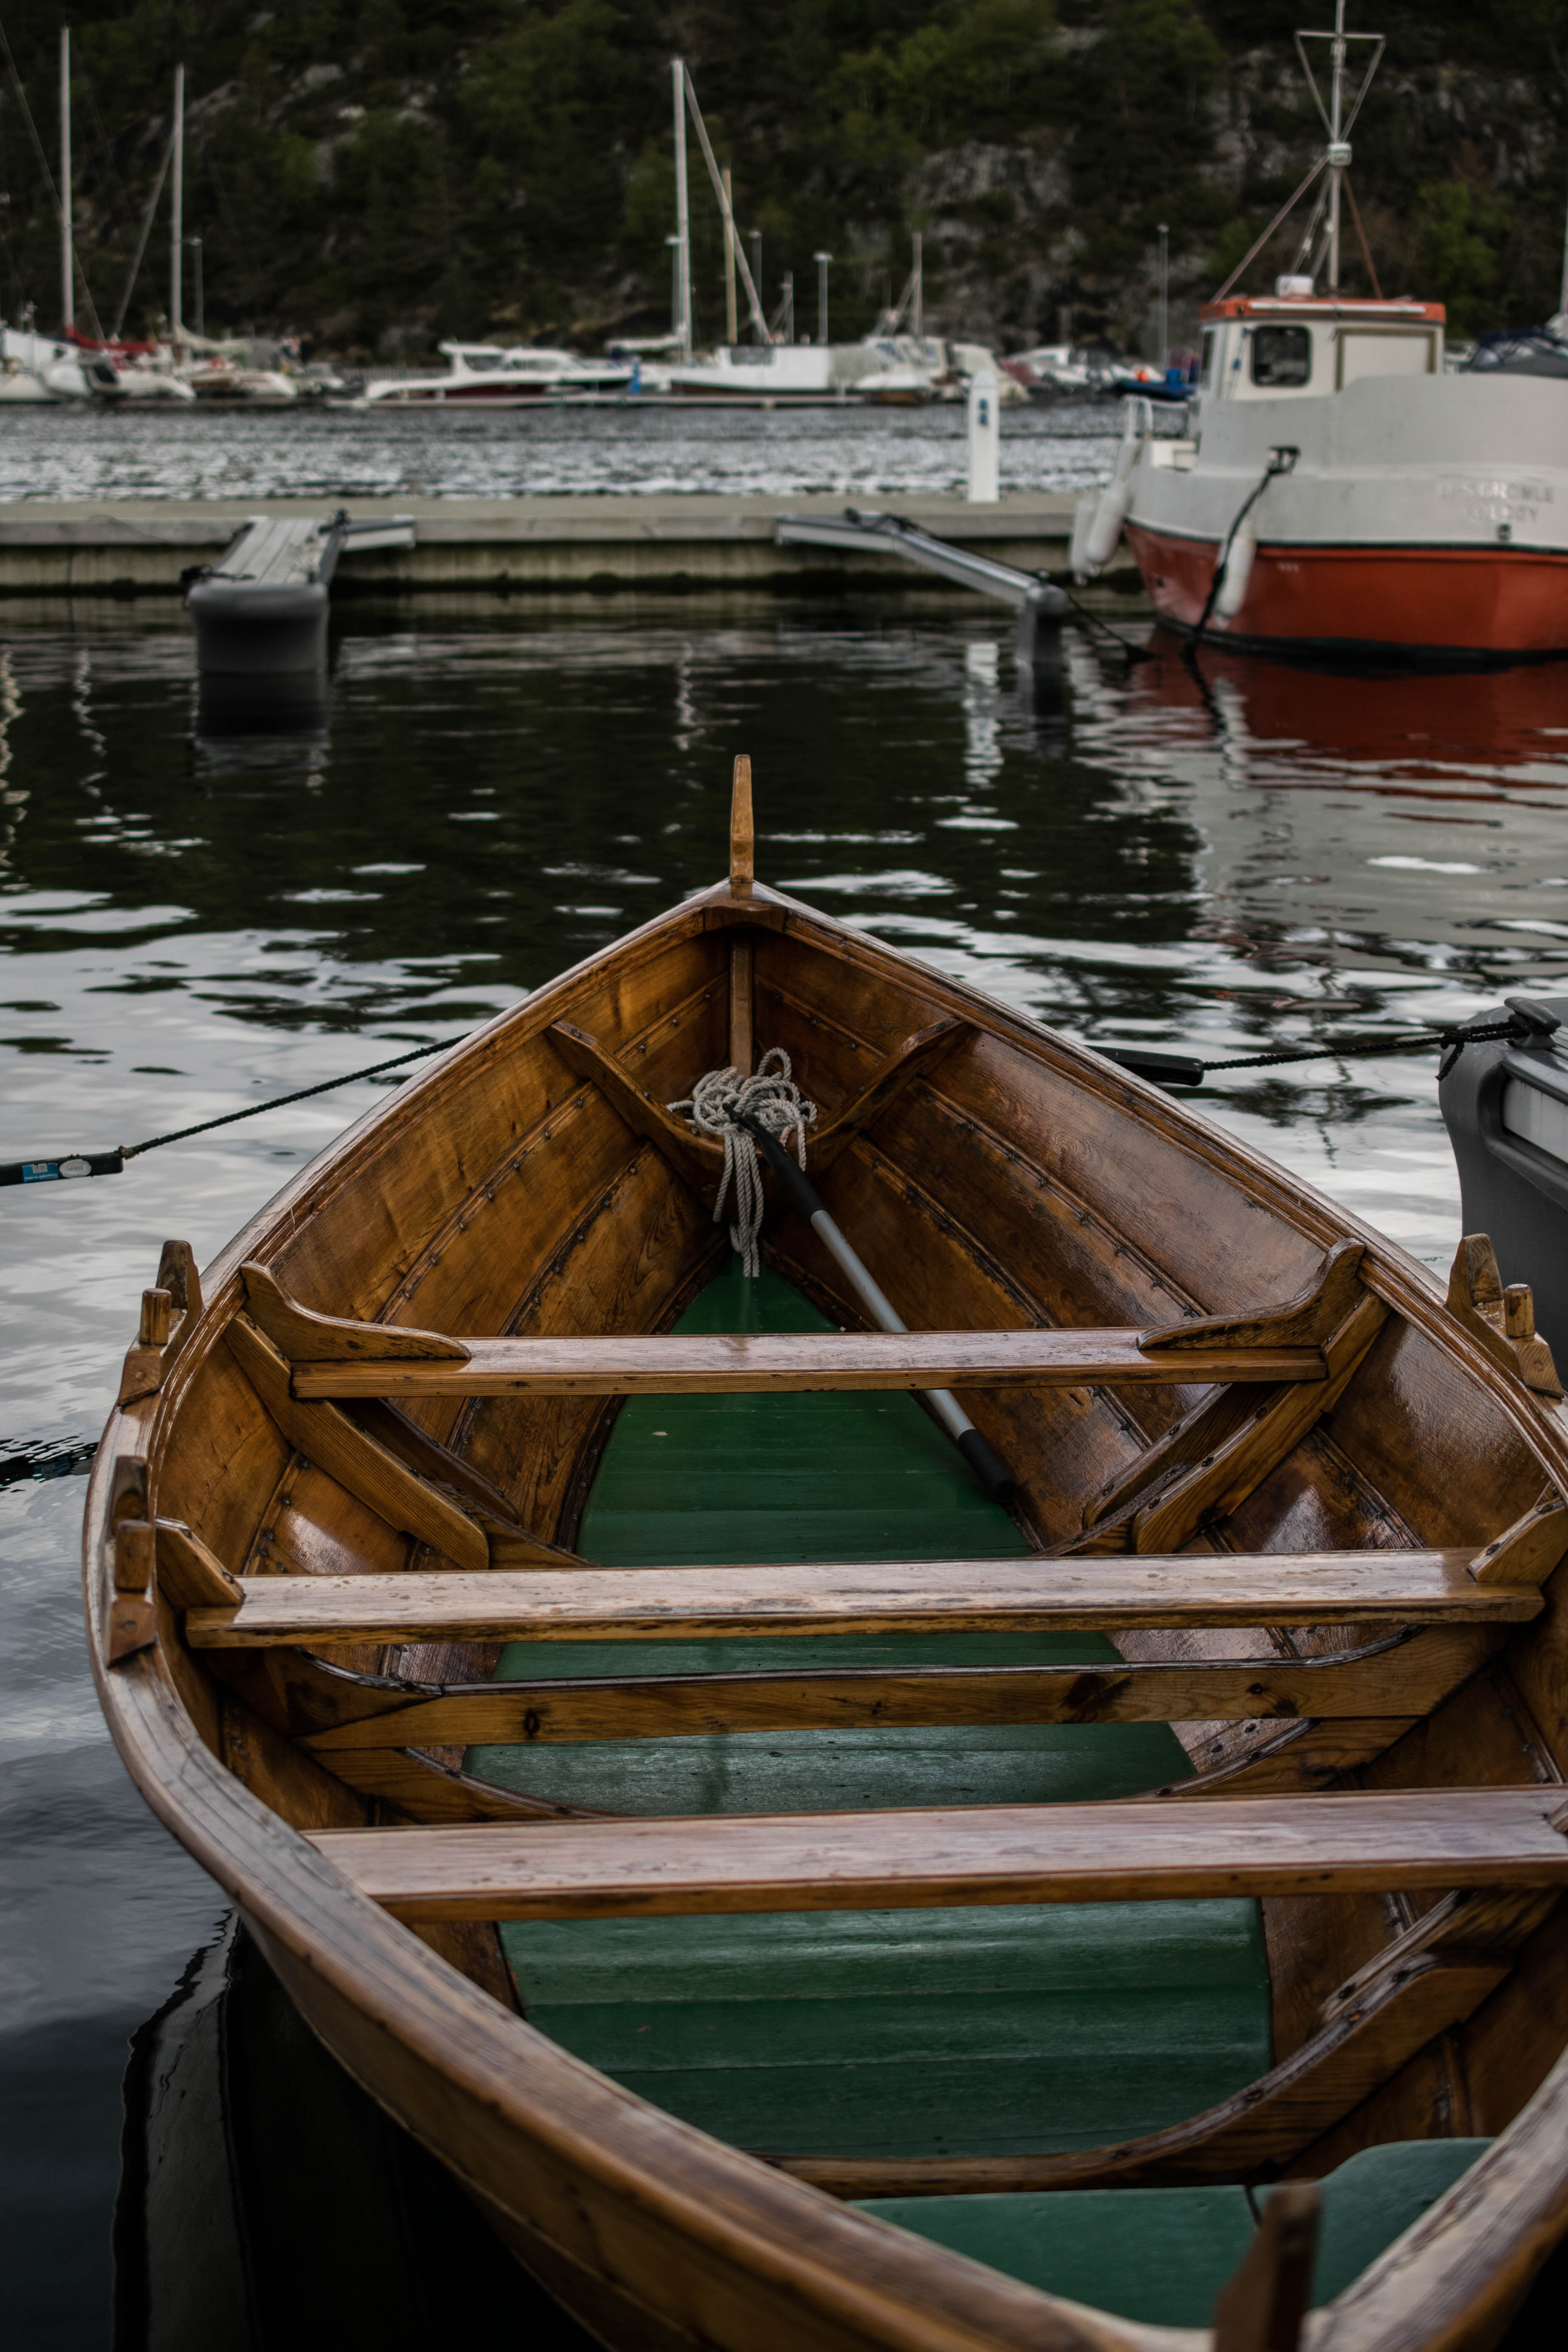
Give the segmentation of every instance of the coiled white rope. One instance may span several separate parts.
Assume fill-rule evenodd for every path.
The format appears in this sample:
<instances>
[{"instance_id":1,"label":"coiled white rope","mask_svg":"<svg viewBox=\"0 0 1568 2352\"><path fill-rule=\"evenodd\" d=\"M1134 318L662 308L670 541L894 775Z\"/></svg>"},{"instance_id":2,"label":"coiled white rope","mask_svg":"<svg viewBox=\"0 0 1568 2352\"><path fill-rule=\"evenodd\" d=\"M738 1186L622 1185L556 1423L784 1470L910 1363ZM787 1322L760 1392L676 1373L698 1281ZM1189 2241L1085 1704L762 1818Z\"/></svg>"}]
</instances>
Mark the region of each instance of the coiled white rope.
<instances>
[{"instance_id":1,"label":"coiled white rope","mask_svg":"<svg viewBox=\"0 0 1568 2352\"><path fill-rule=\"evenodd\" d=\"M790 1056L782 1047L764 1052L754 1075L747 1076L732 1066L709 1072L697 1083L689 1097L665 1106L673 1114L686 1114L699 1133L723 1141L724 1170L713 1219L720 1223L733 1184L731 1238L748 1278L760 1274L758 1242L764 1203L755 1141L739 1121L750 1118L787 1144L793 1135L796 1157L803 1171L806 1163L806 1130L818 1116L817 1105L803 1097L793 1080Z\"/></svg>"}]
</instances>

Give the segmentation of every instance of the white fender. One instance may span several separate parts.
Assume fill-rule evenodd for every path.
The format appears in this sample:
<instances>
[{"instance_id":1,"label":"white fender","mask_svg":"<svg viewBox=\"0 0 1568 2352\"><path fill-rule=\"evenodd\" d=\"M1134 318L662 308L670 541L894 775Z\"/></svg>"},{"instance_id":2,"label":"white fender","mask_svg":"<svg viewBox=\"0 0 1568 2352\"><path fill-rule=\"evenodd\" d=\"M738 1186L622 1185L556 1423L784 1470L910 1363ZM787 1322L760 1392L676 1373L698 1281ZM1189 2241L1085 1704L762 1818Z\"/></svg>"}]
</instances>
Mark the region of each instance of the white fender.
<instances>
[{"instance_id":1,"label":"white fender","mask_svg":"<svg viewBox=\"0 0 1568 2352\"><path fill-rule=\"evenodd\" d=\"M1232 539L1214 607L1215 615L1227 621L1236 618L1246 600L1258 543L1248 520L1240 523Z\"/></svg>"},{"instance_id":2,"label":"white fender","mask_svg":"<svg viewBox=\"0 0 1568 2352\"><path fill-rule=\"evenodd\" d=\"M1101 491L1091 490L1080 495L1075 506L1069 555L1069 568L1075 579L1085 582L1090 575L1088 551L1088 536L1100 504Z\"/></svg>"},{"instance_id":3,"label":"white fender","mask_svg":"<svg viewBox=\"0 0 1568 2352\"><path fill-rule=\"evenodd\" d=\"M1152 436L1152 404L1146 399L1129 399L1124 405L1123 434L1110 480L1097 496L1091 492L1079 501L1075 515L1070 558L1072 572L1082 581L1100 572L1117 550L1132 498L1132 477L1146 441Z\"/></svg>"},{"instance_id":4,"label":"white fender","mask_svg":"<svg viewBox=\"0 0 1568 2352\"><path fill-rule=\"evenodd\" d=\"M1086 536L1085 551L1088 569L1091 575L1101 570L1113 554L1120 541L1131 499L1131 482L1128 478L1113 479L1102 492Z\"/></svg>"}]
</instances>

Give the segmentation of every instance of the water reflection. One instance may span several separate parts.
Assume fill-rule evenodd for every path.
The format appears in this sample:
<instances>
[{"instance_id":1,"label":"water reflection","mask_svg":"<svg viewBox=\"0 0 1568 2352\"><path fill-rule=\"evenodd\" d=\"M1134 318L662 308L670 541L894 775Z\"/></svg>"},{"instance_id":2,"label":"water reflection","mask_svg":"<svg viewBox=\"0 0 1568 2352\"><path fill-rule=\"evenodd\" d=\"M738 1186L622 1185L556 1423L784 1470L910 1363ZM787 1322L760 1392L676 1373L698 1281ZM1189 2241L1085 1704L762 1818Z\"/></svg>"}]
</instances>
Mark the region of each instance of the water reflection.
<instances>
[{"instance_id":1,"label":"water reflection","mask_svg":"<svg viewBox=\"0 0 1568 2352\"><path fill-rule=\"evenodd\" d=\"M350 615L324 710L295 733L220 732L196 692L188 628L118 611L14 620L0 662L0 1157L131 1141L317 1082L428 1037L457 1034L722 870L731 752L754 754L763 877L1077 1034L1239 1054L1369 1026L1458 1018L1512 988L1561 988L1568 943L1568 666L1458 678L1343 679L1210 654L1194 669L1162 640L1142 664L1069 632L1055 698L1019 674L1003 610L652 602L542 610L467 605ZM26 2318L17 2341L103 2342L121 2068L129 2032L170 1993L218 1900L141 1809L106 1745L81 1660L72 1558L81 1487L64 1479L1 1489L0 1635L11 1668L0 1694L0 1833L34 1875L8 1954L8 2030L0 2036L0 2158L25 2246L0 2290ZM65 1445L100 1423L138 1295L171 1232L207 1258L300 1163L384 1093L374 1081L170 1149L109 1180L8 1192L0 1237L0 1447ZM1428 1057L1395 1056L1224 1075L1203 1096L1209 1113L1367 1215L1434 1265L1452 1253L1458 1199Z\"/></svg>"},{"instance_id":2,"label":"water reflection","mask_svg":"<svg viewBox=\"0 0 1568 2352\"><path fill-rule=\"evenodd\" d=\"M136 2033L126 2075L123 2160L114 2217L114 2352L301 2352L301 2347L376 2346L381 2352L423 2352L450 2341L528 2342L531 2352L592 2352L592 2340L521 2273L444 2168L395 2125L314 2041L251 1941L232 1924L187 1967L173 1996ZM331 2229L321 2228L321 2190L331 2180Z\"/></svg>"},{"instance_id":3,"label":"water reflection","mask_svg":"<svg viewBox=\"0 0 1568 2352\"><path fill-rule=\"evenodd\" d=\"M331 676L327 667L258 678L205 671L198 677L194 736L199 761L209 772L292 763L301 745L325 747L331 711ZM257 758L262 746L276 748Z\"/></svg>"}]
</instances>

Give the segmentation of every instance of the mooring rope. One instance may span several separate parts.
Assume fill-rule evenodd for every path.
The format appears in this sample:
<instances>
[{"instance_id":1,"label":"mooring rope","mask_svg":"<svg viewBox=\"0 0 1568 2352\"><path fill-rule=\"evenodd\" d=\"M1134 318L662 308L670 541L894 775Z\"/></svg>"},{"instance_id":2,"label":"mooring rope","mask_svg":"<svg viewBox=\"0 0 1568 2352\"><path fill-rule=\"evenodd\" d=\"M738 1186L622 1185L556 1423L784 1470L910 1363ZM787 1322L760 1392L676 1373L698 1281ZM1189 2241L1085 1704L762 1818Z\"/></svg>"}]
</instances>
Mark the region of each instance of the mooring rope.
<instances>
[{"instance_id":1,"label":"mooring rope","mask_svg":"<svg viewBox=\"0 0 1568 2352\"><path fill-rule=\"evenodd\" d=\"M723 1141L724 1169L713 1218L720 1223L733 1183L731 1238L747 1276L754 1279L760 1273L758 1241L763 1212L763 1186L755 1141L740 1121L752 1119L784 1143L793 1136L797 1161L804 1171L806 1162L806 1130L818 1116L817 1106L805 1097L793 1081L790 1055L778 1046L764 1052L754 1074L748 1076L733 1065L709 1072L696 1085L689 1097L665 1106L673 1114L686 1114L699 1133Z\"/></svg>"},{"instance_id":2,"label":"mooring rope","mask_svg":"<svg viewBox=\"0 0 1568 2352\"><path fill-rule=\"evenodd\" d=\"M426 1044L363 1068L237 1110L108 1151L60 1153L0 1165L0 1186L121 1173L127 1162L144 1153L342 1087L429 1056L464 1041L460 1037Z\"/></svg>"}]
</instances>

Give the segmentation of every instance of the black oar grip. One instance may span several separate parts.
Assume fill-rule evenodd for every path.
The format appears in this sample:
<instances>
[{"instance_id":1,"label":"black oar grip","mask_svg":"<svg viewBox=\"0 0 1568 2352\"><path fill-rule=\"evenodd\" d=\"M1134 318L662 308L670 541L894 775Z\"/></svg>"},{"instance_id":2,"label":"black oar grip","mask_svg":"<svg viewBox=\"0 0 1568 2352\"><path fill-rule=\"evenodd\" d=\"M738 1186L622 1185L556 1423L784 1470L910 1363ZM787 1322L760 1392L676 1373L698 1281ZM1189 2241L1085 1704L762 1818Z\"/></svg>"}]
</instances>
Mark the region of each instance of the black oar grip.
<instances>
[{"instance_id":1,"label":"black oar grip","mask_svg":"<svg viewBox=\"0 0 1568 2352\"><path fill-rule=\"evenodd\" d=\"M116 1150L94 1153L66 1153L57 1157L0 1164L0 1186L58 1181L68 1181L122 1172L123 1154Z\"/></svg>"},{"instance_id":2,"label":"black oar grip","mask_svg":"<svg viewBox=\"0 0 1568 2352\"><path fill-rule=\"evenodd\" d=\"M824 1211L825 1203L795 1159L773 1134L752 1118L743 1117L737 1122L751 1135L794 1209L808 1221Z\"/></svg>"},{"instance_id":3,"label":"black oar grip","mask_svg":"<svg viewBox=\"0 0 1568 2352\"><path fill-rule=\"evenodd\" d=\"M978 1430L971 1428L963 1432L956 1440L958 1448L988 1494L1000 1504L1009 1505L1016 1500L1018 1492L1016 1481L1002 1461Z\"/></svg>"}]
</instances>

